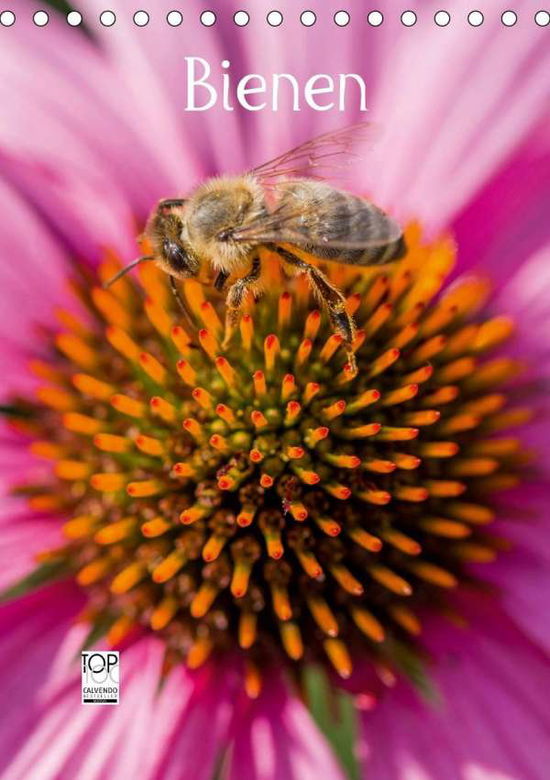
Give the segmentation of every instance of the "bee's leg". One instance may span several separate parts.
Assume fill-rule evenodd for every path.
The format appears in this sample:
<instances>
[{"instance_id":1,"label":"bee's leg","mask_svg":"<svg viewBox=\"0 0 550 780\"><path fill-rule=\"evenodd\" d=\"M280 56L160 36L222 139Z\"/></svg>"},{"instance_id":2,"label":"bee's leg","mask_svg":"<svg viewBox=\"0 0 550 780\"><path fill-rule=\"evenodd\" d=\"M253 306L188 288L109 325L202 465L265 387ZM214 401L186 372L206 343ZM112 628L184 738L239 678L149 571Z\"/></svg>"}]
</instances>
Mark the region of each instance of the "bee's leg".
<instances>
[{"instance_id":1,"label":"bee's leg","mask_svg":"<svg viewBox=\"0 0 550 780\"><path fill-rule=\"evenodd\" d=\"M193 318L189 309L183 298L181 296L177 286L175 276L169 275L170 284L172 292L180 309L182 312L188 324L189 324L193 333L196 329L196 324L193 320Z\"/></svg>"},{"instance_id":2,"label":"bee's leg","mask_svg":"<svg viewBox=\"0 0 550 780\"><path fill-rule=\"evenodd\" d=\"M346 300L341 292L333 286L323 272L316 267L308 263L287 250L275 245L270 245L269 248L277 252L284 261L307 274L312 289L315 295L327 309L334 331L341 335L344 340L349 364L353 374L357 374L357 366L352 344L356 334L356 327L353 319L346 309Z\"/></svg>"},{"instance_id":3,"label":"bee's leg","mask_svg":"<svg viewBox=\"0 0 550 780\"><path fill-rule=\"evenodd\" d=\"M226 281L230 275L224 271L220 271L217 275L214 281L214 286L217 291L222 291Z\"/></svg>"},{"instance_id":4,"label":"bee's leg","mask_svg":"<svg viewBox=\"0 0 550 780\"><path fill-rule=\"evenodd\" d=\"M252 262L252 266L248 274L235 282L229 289L226 300L226 308L225 331L224 339L222 347L227 348L234 330L239 322L240 313L247 289L259 279L261 271L261 266L259 257L255 257Z\"/></svg>"}]
</instances>

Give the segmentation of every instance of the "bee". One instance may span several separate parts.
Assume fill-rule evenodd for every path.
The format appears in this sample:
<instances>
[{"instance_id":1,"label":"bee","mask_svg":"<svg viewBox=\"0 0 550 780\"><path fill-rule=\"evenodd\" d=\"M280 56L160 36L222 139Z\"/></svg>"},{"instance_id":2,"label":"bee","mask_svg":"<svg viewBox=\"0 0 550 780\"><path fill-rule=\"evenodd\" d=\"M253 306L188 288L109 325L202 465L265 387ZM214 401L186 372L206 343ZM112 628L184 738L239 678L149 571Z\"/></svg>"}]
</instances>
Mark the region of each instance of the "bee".
<instances>
[{"instance_id":1,"label":"bee","mask_svg":"<svg viewBox=\"0 0 550 780\"><path fill-rule=\"evenodd\" d=\"M279 257L286 273L305 273L314 295L327 312L334 332L341 335L346 346L351 372L356 373L356 363L352 345L356 331L353 318L346 310L345 298L320 269L301 256L359 266L371 266L396 260L405 254L405 243L400 226L381 209L368 200L332 187L319 172L339 158L351 155L351 148L368 126L360 123L315 138L239 176L227 176L205 180L186 198L168 198L160 201L147 221L145 233L152 247L152 254L138 258L109 281L109 285L140 262L153 261L168 275L173 292L186 317L192 322L190 313L177 288L176 279L198 278L204 269L214 272L214 287L221 292L227 285L224 348L228 345L238 322L247 291L258 292L261 285L261 252L268 249Z\"/></svg>"}]
</instances>

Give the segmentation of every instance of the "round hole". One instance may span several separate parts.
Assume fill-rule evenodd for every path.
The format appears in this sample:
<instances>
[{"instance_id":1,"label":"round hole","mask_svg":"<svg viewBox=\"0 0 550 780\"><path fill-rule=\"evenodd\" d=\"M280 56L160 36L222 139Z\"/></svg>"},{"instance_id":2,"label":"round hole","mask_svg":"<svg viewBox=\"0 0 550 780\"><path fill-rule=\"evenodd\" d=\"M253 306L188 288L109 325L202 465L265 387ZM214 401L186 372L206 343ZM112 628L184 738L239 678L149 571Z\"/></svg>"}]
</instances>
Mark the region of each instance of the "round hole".
<instances>
[{"instance_id":1,"label":"round hole","mask_svg":"<svg viewBox=\"0 0 550 780\"><path fill-rule=\"evenodd\" d=\"M77 11L70 11L67 15L66 19L69 25L74 27L79 26L82 22L82 15Z\"/></svg>"},{"instance_id":2,"label":"round hole","mask_svg":"<svg viewBox=\"0 0 550 780\"><path fill-rule=\"evenodd\" d=\"M468 21L471 26L477 27L483 24L484 18L483 14L479 10L475 10L468 13Z\"/></svg>"},{"instance_id":3,"label":"round hole","mask_svg":"<svg viewBox=\"0 0 550 780\"><path fill-rule=\"evenodd\" d=\"M166 17L168 25L175 27L181 25L183 21L183 15L178 10L169 11Z\"/></svg>"},{"instance_id":4,"label":"round hole","mask_svg":"<svg viewBox=\"0 0 550 780\"><path fill-rule=\"evenodd\" d=\"M301 23L306 27L310 27L314 25L316 21L316 15L313 11L307 10L301 13L300 19Z\"/></svg>"},{"instance_id":5,"label":"round hole","mask_svg":"<svg viewBox=\"0 0 550 780\"><path fill-rule=\"evenodd\" d=\"M503 25L510 27L515 25L517 21L517 14L513 11L509 10L503 12L501 16L501 20Z\"/></svg>"},{"instance_id":6,"label":"round hole","mask_svg":"<svg viewBox=\"0 0 550 780\"><path fill-rule=\"evenodd\" d=\"M116 14L112 11L108 10L104 11L100 14L99 20L100 18L100 23L104 26L109 27L114 25L116 21Z\"/></svg>"},{"instance_id":7,"label":"round hole","mask_svg":"<svg viewBox=\"0 0 550 780\"><path fill-rule=\"evenodd\" d=\"M283 16L281 12L276 10L273 10L268 13L266 18L269 25L275 27L277 27L281 25L283 21Z\"/></svg>"},{"instance_id":8,"label":"round hole","mask_svg":"<svg viewBox=\"0 0 550 780\"><path fill-rule=\"evenodd\" d=\"M414 26L417 20L417 16L416 16L415 12L409 10L401 13L401 21L403 25L409 27Z\"/></svg>"},{"instance_id":9,"label":"round hole","mask_svg":"<svg viewBox=\"0 0 550 780\"><path fill-rule=\"evenodd\" d=\"M236 25L242 27L246 26L250 22L250 18L249 14L245 11L237 11L234 15L233 20Z\"/></svg>"},{"instance_id":10,"label":"round hole","mask_svg":"<svg viewBox=\"0 0 550 780\"><path fill-rule=\"evenodd\" d=\"M144 27L148 24L150 19L149 15L146 11L140 10L134 13L133 20L135 25L140 27Z\"/></svg>"},{"instance_id":11,"label":"round hole","mask_svg":"<svg viewBox=\"0 0 550 780\"><path fill-rule=\"evenodd\" d=\"M550 13L544 10L540 10L534 14L534 19L536 24L542 27L547 26L550 22Z\"/></svg>"},{"instance_id":12,"label":"round hole","mask_svg":"<svg viewBox=\"0 0 550 780\"><path fill-rule=\"evenodd\" d=\"M33 21L36 26L42 27L47 25L49 21L49 14L46 12L41 10L37 11L33 14Z\"/></svg>"},{"instance_id":13,"label":"round hole","mask_svg":"<svg viewBox=\"0 0 550 780\"><path fill-rule=\"evenodd\" d=\"M379 10L375 10L368 13L367 20L370 26L376 27L380 26L383 22L384 16Z\"/></svg>"},{"instance_id":14,"label":"round hole","mask_svg":"<svg viewBox=\"0 0 550 780\"><path fill-rule=\"evenodd\" d=\"M341 10L334 13L334 21L337 26L344 27L348 25L350 21L350 15L347 11Z\"/></svg>"},{"instance_id":15,"label":"round hole","mask_svg":"<svg viewBox=\"0 0 550 780\"><path fill-rule=\"evenodd\" d=\"M209 27L214 25L216 21L216 14L213 12L208 10L201 13L200 20L203 25Z\"/></svg>"},{"instance_id":16,"label":"round hole","mask_svg":"<svg viewBox=\"0 0 550 780\"><path fill-rule=\"evenodd\" d=\"M434 16L434 20L436 24L441 27L447 26L450 22L451 17L449 13L445 10L441 10L436 12Z\"/></svg>"},{"instance_id":17,"label":"round hole","mask_svg":"<svg viewBox=\"0 0 550 780\"><path fill-rule=\"evenodd\" d=\"M16 15L11 11L7 10L0 13L0 24L5 27L9 27L13 25L16 20Z\"/></svg>"}]
</instances>

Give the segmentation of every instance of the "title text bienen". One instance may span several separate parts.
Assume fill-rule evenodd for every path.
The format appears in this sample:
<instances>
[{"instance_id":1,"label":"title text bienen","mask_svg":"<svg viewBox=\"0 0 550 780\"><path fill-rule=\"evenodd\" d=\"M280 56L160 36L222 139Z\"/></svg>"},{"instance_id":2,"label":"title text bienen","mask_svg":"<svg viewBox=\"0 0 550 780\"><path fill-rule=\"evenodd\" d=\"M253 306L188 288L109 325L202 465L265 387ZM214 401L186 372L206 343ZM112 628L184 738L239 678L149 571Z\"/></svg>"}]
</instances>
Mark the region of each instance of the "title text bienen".
<instances>
[{"instance_id":1,"label":"title text bienen","mask_svg":"<svg viewBox=\"0 0 550 780\"><path fill-rule=\"evenodd\" d=\"M280 109L299 111L306 106L316 111L343 111L355 108L360 111L366 111L366 84L358 74L352 73L331 75L327 74L314 74L301 85L296 77L289 73L274 73L268 78L256 73L246 74L235 83L229 72L231 65L227 59L220 62L220 72L214 75L208 61L202 57L186 56L185 60L187 69L187 94L186 111L206 111L218 105L227 111L233 111L237 105L248 111L260 111L266 109L276 112Z\"/></svg>"}]
</instances>

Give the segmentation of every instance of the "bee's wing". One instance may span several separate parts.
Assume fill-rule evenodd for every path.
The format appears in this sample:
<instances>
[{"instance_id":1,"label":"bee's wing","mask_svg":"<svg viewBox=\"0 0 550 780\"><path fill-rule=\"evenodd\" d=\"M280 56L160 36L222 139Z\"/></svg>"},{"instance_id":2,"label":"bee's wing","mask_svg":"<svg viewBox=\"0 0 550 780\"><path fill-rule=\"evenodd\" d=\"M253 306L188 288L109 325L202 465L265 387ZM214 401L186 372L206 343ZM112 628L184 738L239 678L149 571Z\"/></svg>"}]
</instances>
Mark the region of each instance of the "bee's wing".
<instances>
[{"instance_id":1,"label":"bee's wing","mask_svg":"<svg viewBox=\"0 0 550 780\"><path fill-rule=\"evenodd\" d=\"M243 226L232 231L230 236L233 241L256 244L277 243L291 244L315 254L315 249L338 250L375 250L397 241L402 237L402 229L396 221L368 201L355 198L350 202L358 205L355 212L348 209L345 219L327 219L320 223L316 222L314 231L304 216L304 209L302 204L297 205L288 200L284 200L271 212L260 216ZM366 219L365 207L370 211Z\"/></svg>"},{"instance_id":2,"label":"bee's wing","mask_svg":"<svg viewBox=\"0 0 550 780\"><path fill-rule=\"evenodd\" d=\"M248 174L257 178L265 185L278 178L285 177L294 177L325 178L329 172L337 171L350 165L358 156L353 149L373 136L373 126L366 122L359 122L334 131L327 132L308 141L249 171Z\"/></svg>"}]
</instances>

